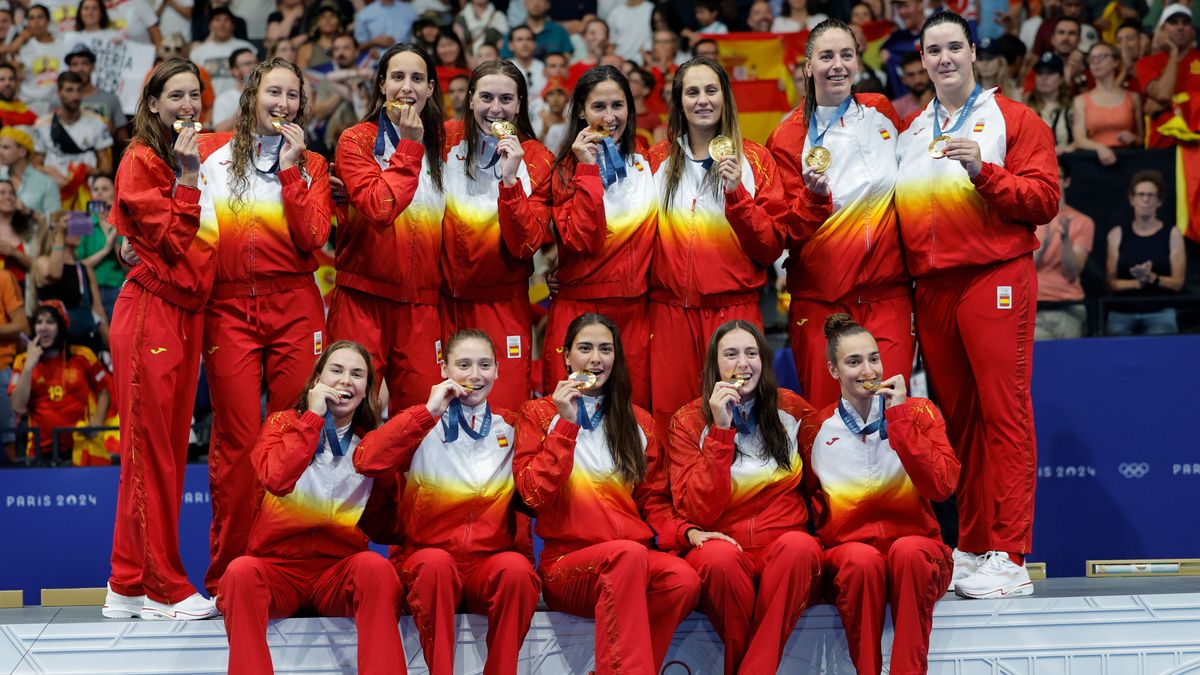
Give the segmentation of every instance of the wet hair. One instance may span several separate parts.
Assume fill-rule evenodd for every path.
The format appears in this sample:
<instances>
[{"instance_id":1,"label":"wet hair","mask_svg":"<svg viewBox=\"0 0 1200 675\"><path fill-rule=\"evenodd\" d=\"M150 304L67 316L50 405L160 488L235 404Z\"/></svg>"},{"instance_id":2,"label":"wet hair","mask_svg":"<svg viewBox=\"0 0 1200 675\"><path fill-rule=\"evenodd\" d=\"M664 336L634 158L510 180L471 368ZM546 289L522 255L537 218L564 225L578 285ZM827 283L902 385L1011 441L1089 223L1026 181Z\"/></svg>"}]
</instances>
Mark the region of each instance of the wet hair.
<instances>
[{"instance_id":1,"label":"wet hair","mask_svg":"<svg viewBox=\"0 0 1200 675\"><path fill-rule=\"evenodd\" d=\"M684 149L679 141L689 129L682 102L685 74L692 68L707 67L717 75L723 98L721 117L716 134L726 136L732 140L739 162L742 155L742 136L739 125L737 109L728 75L717 61L704 57L696 57L687 61L679 67L674 77L671 92L671 102L668 123L669 155L667 159L663 191L663 211L668 212L680 184L687 159ZM710 189L715 196L721 191L721 182L718 177L718 165L714 160L705 177L703 187Z\"/></svg>"},{"instance_id":2,"label":"wet hair","mask_svg":"<svg viewBox=\"0 0 1200 675\"><path fill-rule=\"evenodd\" d=\"M433 88L420 114L423 129L422 143L425 149L425 156L429 166L430 176L436 188L440 191L444 188L443 178L444 162L443 148L445 140L444 117L442 106L443 97L436 73L436 65L428 52L414 43L398 43L391 46L379 60L373 80L372 97L366 113L361 122L377 122L386 100L382 85L386 79L391 59L398 54L412 53L418 56L425 64L427 77Z\"/></svg>"},{"instance_id":3,"label":"wet hair","mask_svg":"<svg viewBox=\"0 0 1200 675\"><path fill-rule=\"evenodd\" d=\"M175 155L169 127L163 123L160 116L150 110L149 98L161 99L168 81L175 76L181 74L190 74L196 78L202 94L204 89L204 83L196 65L188 59L174 57L164 61L155 68L141 94L133 121L134 139L147 147L174 171L178 172L181 168Z\"/></svg>"},{"instance_id":4,"label":"wet hair","mask_svg":"<svg viewBox=\"0 0 1200 675\"><path fill-rule=\"evenodd\" d=\"M645 453L632 401L631 379L619 330L614 322L602 314L586 313L577 317L568 325L563 344L564 360L572 348L580 331L588 326L601 325L608 329L612 335L614 350L613 366L604 388L605 397L603 423L606 441L613 460L616 472L626 483L637 484L644 479L646 471Z\"/></svg>"},{"instance_id":5,"label":"wet hair","mask_svg":"<svg viewBox=\"0 0 1200 675\"><path fill-rule=\"evenodd\" d=\"M239 110L231 143L232 164L229 168L230 174L231 204L235 212L245 205L246 195L249 189L251 175L257 171L253 165L254 139L258 125L258 91L265 76L278 68L285 70L297 77L299 88L299 103L293 123L301 127L305 126L308 103L304 75L297 65L280 58L272 58L260 62L247 78L239 102ZM303 173L306 169L306 153L301 153L297 165Z\"/></svg>"},{"instance_id":6,"label":"wet hair","mask_svg":"<svg viewBox=\"0 0 1200 675\"><path fill-rule=\"evenodd\" d=\"M707 422L711 425L714 421L710 407L706 404L718 382L725 378L719 367L719 344L724 337L735 330L747 331L754 339L758 348L761 365L760 377L754 395L756 402L752 412L762 436L762 458L772 458L782 470L791 470L792 443L778 415L779 394L777 381L773 369L773 353L763 334L755 325L743 320L732 320L718 327L710 339L701 376L701 409Z\"/></svg>"},{"instance_id":7,"label":"wet hair","mask_svg":"<svg viewBox=\"0 0 1200 675\"><path fill-rule=\"evenodd\" d=\"M943 11L932 15L925 21L920 31L919 44L923 51L925 44L924 40L926 32L933 27L944 24L951 24L959 27L962 31L969 45L974 46L975 42L969 25L963 17L956 13L949 11Z\"/></svg>"},{"instance_id":8,"label":"wet hair","mask_svg":"<svg viewBox=\"0 0 1200 675\"><path fill-rule=\"evenodd\" d=\"M866 329L852 319L850 315L845 313L836 313L827 317L824 327L824 334L827 341L827 350L826 355L829 363L837 364L837 349L841 340L845 337L869 332Z\"/></svg>"},{"instance_id":9,"label":"wet hair","mask_svg":"<svg viewBox=\"0 0 1200 675\"><path fill-rule=\"evenodd\" d=\"M631 157L635 150L636 138L636 114L633 97L627 78L614 66L596 66L585 72L575 85L568 107L568 130L564 135L562 144L557 153L556 162L558 177L564 187L573 192L572 179L577 161L571 147L579 133L588 125L584 117L587 98L595 87L601 83L609 81L616 83L624 94L628 113L624 130L620 139L614 139L625 157Z\"/></svg>"},{"instance_id":10,"label":"wet hair","mask_svg":"<svg viewBox=\"0 0 1200 675\"><path fill-rule=\"evenodd\" d=\"M449 364L450 356L459 345L465 341L473 339L480 340L487 344L494 357L495 355L495 348L493 343L487 333L479 329L473 328L456 330L447 340L445 344L444 355L445 362Z\"/></svg>"},{"instance_id":11,"label":"wet hair","mask_svg":"<svg viewBox=\"0 0 1200 675\"><path fill-rule=\"evenodd\" d=\"M361 344L347 340L339 340L330 345L318 359L304 388L300 393L294 408L298 415L308 411L308 395L319 378L331 356L340 350L349 349L360 355L366 363L367 375L364 398L355 410L352 419L352 428L360 432L368 432L377 428L381 422L380 405L376 394L377 380L377 373L372 363L371 356Z\"/></svg>"},{"instance_id":12,"label":"wet hair","mask_svg":"<svg viewBox=\"0 0 1200 675\"><path fill-rule=\"evenodd\" d=\"M527 83L522 73L512 62L505 60L492 60L481 64L475 68L468 83L466 106L462 112L463 132L467 145L465 173L469 178L474 179L478 153L476 147L481 133L475 118L473 103L474 94L480 80L489 75L503 75L515 82L519 104L517 115L512 121L518 131L518 140L523 141L536 138L529 117Z\"/></svg>"},{"instance_id":13,"label":"wet hair","mask_svg":"<svg viewBox=\"0 0 1200 675\"><path fill-rule=\"evenodd\" d=\"M830 18L822 21L811 31L805 47L805 62L811 64L813 56L814 44L819 37L832 30L840 30L846 33L854 45L855 53L859 55L858 43L852 30L848 24L838 19ZM806 129L817 107L815 77L809 73L806 68L805 79L804 106L804 119Z\"/></svg>"}]
</instances>

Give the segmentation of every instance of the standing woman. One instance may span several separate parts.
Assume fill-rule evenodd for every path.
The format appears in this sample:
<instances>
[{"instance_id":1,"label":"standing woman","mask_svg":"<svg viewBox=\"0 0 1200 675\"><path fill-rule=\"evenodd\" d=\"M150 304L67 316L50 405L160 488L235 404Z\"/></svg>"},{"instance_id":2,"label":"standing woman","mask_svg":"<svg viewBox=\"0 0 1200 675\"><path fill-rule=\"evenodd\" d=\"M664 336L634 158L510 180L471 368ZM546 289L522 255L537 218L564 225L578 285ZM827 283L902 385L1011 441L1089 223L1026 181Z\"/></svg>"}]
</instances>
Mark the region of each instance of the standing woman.
<instances>
[{"instance_id":1,"label":"standing woman","mask_svg":"<svg viewBox=\"0 0 1200 675\"><path fill-rule=\"evenodd\" d=\"M725 673L776 673L791 632L807 604L820 574L821 547L807 531L808 513L800 486L803 467L797 444L799 428L813 409L803 398L777 386L771 363L771 351L758 327L736 319L719 326L710 339L702 374L701 397L680 408L672 420L667 452L673 502L680 515L704 530L722 533L718 540L705 542L705 532L687 531L689 549L684 558L698 573L702 583L701 606L725 644Z\"/></svg>"},{"instance_id":2,"label":"standing woman","mask_svg":"<svg viewBox=\"0 0 1200 675\"><path fill-rule=\"evenodd\" d=\"M930 386L945 413L951 444L958 453L963 468L958 491L959 532L955 563L956 591L970 598L1032 593L1023 559L1031 544L1036 455L1030 388L1037 289L1033 252L1040 247L1034 230L1057 213L1059 191L1054 141L1048 127L1027 107L976 85L973 74L974 48L967 23L956 13L933 14L921 31L922 61L936 90L936 97L910 124L899 140L900 179L895 194L908 268L916 279L915 314Z\"/></svg>"},{"instance_id":3,"label":"standing woman","mask_svg":"<svg viewBox=\"0 0 1200 675\"><path fill-rule=\"evenodd\" d=\"M354 459L357 468L366 475L394 476L398 470L405 478L401 500L406 538L398 556L393 558L406 592L407 606L413 614L428 667L434 675L453 675L456 637L455 614L457 608L488 615L486 675L516 675L519 652L537 606L540 582L532 566L528 518L517 515L512 466L515 413L492 409L487 400L497 378L496 353L488 336L480 331L466 328L449 337L445 350L444 381L432 387L427 402L403 410L378 431L366 437Z\"/></svg>"},{"instance_id":4,"label":"standing woman","mask_svg":"<svg viewBox=\"0 0 1200 675\"><path fill-rule=\"evenodd\" d=\"M302 388L324 346L324 305L313 275L318 265L313 253L324 245L330 230L331 197L326 163L318 154L305 150L304 115L307 103L299 67L277 58L260 63L246 80L234 133L212 135L211 149L202 166L202 217L207 227L218 227L222 234L213 293L205 313L204 364L214 406L209 472L212 492L213 524L210 539L212 559L205 581L210 591L215 590L230 560L245 553L253 513L262 494L248 458L261 423L262 384L265 375L268 410L284 410Z\"/></svg>"},{"instance_id":5,"label":"standing woman","mask_svg":"<svg viewBox=\"0 0 1200 675\"><path fill-rule=\"evenodd\" d=\"M105 617L187 620L209 618L217 613L212 601L201 596L188 581L179 553L178 528L191 418L197 388L204 307L212 287L215 271L216 224L200 221L199 190L200 153L194 128L186 125L176 134L174 122L200 117L202 88L198 68L190 61L172 57L155 68L142 93L133 122L134 138L122 157L115 181L115 201L108 217L141 261L129 271L116 305L110 336L121 430L121 471L108 592L102 612Z\"/></svg>"},{"instance_id":6,"label":"standing woman","mask_svg":"<svg viewBox=\"0 0 1200 675\"><path fill-rule=\"evenodd\" d=\"M543 350L543 383L554 383L567 377L562 358L562 345L568 323L584 312L595 312L610 317L620 327L631 374L634 404L649 406L649 369L648 276L657 219L657 203L653 177L646 159L635 152L636 126L632 94L626 77L611 65L589 69L576 84L569 108L571 117L569 130L558 154L554 176L554 221L559 254L558 283L550 309Z\"/></svg>"},{"instance_id":7,"label":"standing woman","mask_svg":"<svg viewBox=\"0 0 1200 675\"><path fill-rule=\"evenodd\" d=\"M445 209L443 145L445 136L440 91L431 57L414 44L395 44L386 51L377 68L369 112L360 123L344 131L337 146L336 171L347 187L351 208L347 219L340 219L336 242L337 285L333 293L328 321L331 339L354 339L365 346L389 391L390 414L424 402L422 393L438 381L440 327L438 309L443 220Z\"/></svg>"},{"instance_id":8,"label":"standing woman","mask_svg":"<svg viewBox=\"0 0 1200 675\"><path fill-rule=\"evenodd\" d=\"M791 298L787 327L802 392L816 407L832 403L838 396L837 384L827 376L822 318L836 312L848 312L877 336L888 362L907 378L914 356L911 278L904 263L894 203L899 121L892 105L883 95L850 93L859 68L857 43L849 27L837 19L824 20L811 34L806 47L804 116L792 115L772 135L767 144L780 168L780 177L792 202L787 232L789 244L787 285Z\"/></svg>"},{"instance_id":9,"label":"standing woman","mask_svg":"<svg viewBox=\"0 0 1200 675\"><path fill-rule=\"evenodd\" d=\"M528 117L528 98L524 75L509 61L488 61L475 69L469 83L463 121L448 128L445 182L447 200L443 231L442 276L443 280L442 333L447 336L462 328L481 328L501 350L499 379L491 399L498 407L514 410L530 396L531 315L528 297L528 279L532 272L532 256L546 240L550 215L552 154L536 140Z\"/></svg>"},{"instance_id":10,"label":"standing woman","mask_svg":"<svg viewBox=\"0 0 1200 675\"><path fill-rule=\"evenodd\" d=\"M630 402L630 376L617 326L605 316L584 313L568 325L563 355L567 369L581 377L558 381L552 395L525 403L519 414L513 470L519 494L537 514L536 529L545 544L540 561L544 597L549 608L595 619L595 667L598 674L621 673L647 675L659 673L677 625L695 608L701 584L696 574L681 558L649 548L657 533L659 549L677 549L686 531L696 526L682 522L670 505L657 435L650 414Z\"/></svg>"},{"instance_id":11,"label":"standing woman","mask_svg":"<svg viewBox=\"0 0 1200 675\"><path fill-rule=\"evenodd\" d=\"M659 427L665 429L675 411L697 395L705 349L712 331L729 320L740 319L761 327L759 299L769 268L782 252L787 205L774 161L763 146L742 138L728 76L717 61L699 56L680 66L672 86L668 138L650 150L650 161L659 189L659 223L651 268L650 313L650 349L652 412Z\"/></svg>"}]
</instances>

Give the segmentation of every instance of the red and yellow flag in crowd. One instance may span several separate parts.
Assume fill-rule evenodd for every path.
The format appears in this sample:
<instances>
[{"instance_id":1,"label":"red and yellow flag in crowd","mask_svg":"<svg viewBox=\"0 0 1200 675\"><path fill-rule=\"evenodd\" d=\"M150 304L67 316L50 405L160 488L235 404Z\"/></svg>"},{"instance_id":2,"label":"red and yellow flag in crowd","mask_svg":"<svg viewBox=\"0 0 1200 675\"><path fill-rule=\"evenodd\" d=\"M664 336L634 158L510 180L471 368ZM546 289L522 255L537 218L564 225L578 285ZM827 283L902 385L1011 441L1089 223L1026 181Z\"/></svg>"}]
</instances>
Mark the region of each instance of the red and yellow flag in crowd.
<instances>
[{"instance_id":1,"label":"red and yellow flag in crowd","mask_svg":"<svg viewBox=\"0 0 1200 675\"><path fill-rule=\"evenodd\" d=\"M742 136L763 144L788 111L792 109L797 98L791 74L791 66L803 60L808 31L793 33L768 33L746 32L702 36L716 41L718 48L718 58L730 77L734 95L738 108Z\"/></svg>"},{"instance_id":2,"label":"red and yellow flag in crowd","mask_svg":"<svg viewBox=\"0 0 1200 675\"><path fill-rule=\"evenodd\" d=\"M1189 93L1181 93L1173 97L1174 113L1155 129L1159 134L1175 139L1176 145L1175 190L1176 198L1176 224L1183 235L1200 243L1200 97L1193 98Z\"/></svg>"}]
</instances>

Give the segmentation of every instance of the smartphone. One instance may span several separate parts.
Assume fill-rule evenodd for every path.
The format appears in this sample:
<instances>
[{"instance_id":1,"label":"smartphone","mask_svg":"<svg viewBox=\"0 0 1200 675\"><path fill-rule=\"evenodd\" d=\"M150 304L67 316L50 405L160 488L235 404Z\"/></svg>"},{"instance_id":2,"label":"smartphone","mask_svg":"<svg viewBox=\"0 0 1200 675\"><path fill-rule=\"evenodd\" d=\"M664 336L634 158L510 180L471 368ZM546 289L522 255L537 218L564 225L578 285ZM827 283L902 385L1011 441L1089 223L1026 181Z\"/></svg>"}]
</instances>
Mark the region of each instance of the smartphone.
<instances>
[{"instance_id":1,"label":"smartphone","mask_svg":"<svg viewBox=\"0 0 1200 675\"><path fill-rule=\"evenodd\" d=\"M67 226L67 236L85 237L94 231L95 225L91 215L87 213L77 212L72 212L68 215Z\"/></svg>"},{"instance_id":2,"label":"smartphone","mask_svg":"<svg viewBox=\"0 0 1200 675\"><path fill-rule=\"evenodd\" d=\"M95 200L91 200L87 202L87 213L92 214L103 214L109 210L108 204L104 202Z\"/></svg>"}]
</instances>

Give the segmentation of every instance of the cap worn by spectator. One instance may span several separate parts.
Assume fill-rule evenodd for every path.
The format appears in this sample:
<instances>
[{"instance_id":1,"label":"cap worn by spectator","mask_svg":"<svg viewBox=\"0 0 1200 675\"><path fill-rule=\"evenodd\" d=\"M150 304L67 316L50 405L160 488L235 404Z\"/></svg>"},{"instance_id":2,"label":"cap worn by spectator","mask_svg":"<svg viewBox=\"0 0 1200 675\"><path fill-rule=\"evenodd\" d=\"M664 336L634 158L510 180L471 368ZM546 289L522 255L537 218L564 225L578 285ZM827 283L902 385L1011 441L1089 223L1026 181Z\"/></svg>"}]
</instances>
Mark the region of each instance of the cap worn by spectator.
<instances>
[{"instance_id":1,"label":"cap worn by spectator","mask_svg":"<svg viewBox=\"0 0 1200 675\"><path fill-rule=\"evenodd\" d=\"M543 98L552 91L559 90L568 94L570 93L566 85L566 82L561 78L554 77L549 79L540 94Z\"/></svg>"},{"instance_id":2,"label":"cap worn by spectator","mask_svg":"<svg viewBox=\"0 0 1200 675\"><path fill-rule=\"evenodd\" d=\"M1052 52L1044 52L1034 65L1033 69L1035 73L1046 73L1055 72L1061 74L1064 72L1064 65L1062 59L1056 54Z\"/></svg>"},{"instance_id":3,"label":"cap worn by spectator","mask_svg":"<svg viewBox=\"0 0 1200 675\"><path fill-rule=\"evenodd\" d=\"M1160 27L1173 17L1180 15L1185 15L1190 23L1192 20L1192 11L1188 6L1181 4L1172 4L1163 10L1156 27Z\"/></svg>"},{"instance_id":4,"label":"cap worn by spectator","mask_svg":"<svg viewBox=\"0 0 1200 675\"><path fill-rule=\"evenodd\" d=\"M96 54L86 46L82 44L76 44L66 55L64 59L64 63L69 63L75 57L82 56L88 59L92 64L96 63Z\"/></svg>"},{"instance_id":5,"label":"cap worn by spectator","mask_svg":"<svg viewBox=\"0 0 1200 675\"><path fill-rule=\"evenodd\" d=\"M7 126L0 130L0 137L8 138L20 146L26 149L31 158L35 151L34 143L32 138L27 132L12 126Z\"/></svg>"},{"instance_id":6,"label":"cap worn by spectator","mask_svg":"<svg viewBox=\"0 0 1200 675\"><path fill-rule=\"evenodd\" d=\"M993 38L985 37L978 42L976 49L976 57L980 60L990 60L1002 55L998 44Z\"/></svg>"}]
</instances>

